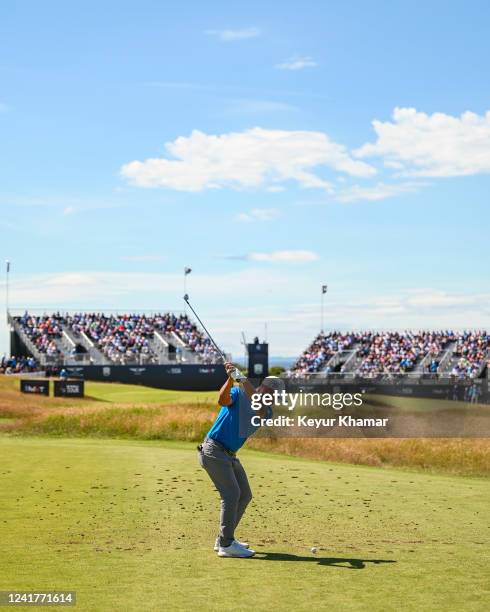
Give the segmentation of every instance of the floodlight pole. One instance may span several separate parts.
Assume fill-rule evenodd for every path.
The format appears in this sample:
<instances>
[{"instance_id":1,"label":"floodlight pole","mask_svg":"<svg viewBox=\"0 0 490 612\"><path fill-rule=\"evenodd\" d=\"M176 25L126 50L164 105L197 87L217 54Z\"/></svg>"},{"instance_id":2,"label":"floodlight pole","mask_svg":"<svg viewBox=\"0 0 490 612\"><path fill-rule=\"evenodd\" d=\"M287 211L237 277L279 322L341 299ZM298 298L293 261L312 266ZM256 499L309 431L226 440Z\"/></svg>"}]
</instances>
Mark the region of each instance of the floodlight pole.
<instances>
[{"instance_id":1,"label":"floodlight pole","mask_svg":"<svg viewBox=\"0 0 490 612\"><path fill-rule=\"evenodd\" d=\"M10 267L11 263L8 259L6 262L6 314L6 320L8 324L9 316L9 293Z\"/></svg>"},{"instance_id":2,"label":"floodlight pole","mask_svg":"<svg viewBox=\"0 0 490 612\"><path fill-rule=\"evenodd\" d=\"M323 335L324 331L324 297L327 292L327 285L322 285L321 290L321 332Z\"/></svg>"},{"instance_id":3,"label":"floodlight pole","mask_svg":"<svg viewBox=\"0 0 490 612\"><path fill-rule=\"evenodd\" d=\"M184 276L183 280L184 290L184 295L187 295L187 277L192 271L192 269L190 267L186 266L184 268ZM185 313L187 313L187 304L186 302L185 309Z\"/></svg>"},{"instance_id":4,"label":"floodlight pole","mask_svg":"<svg viewBox=\"0 0 490 612\"><path fill-rule=\"evenodd\" d=\"M324 329L324 294L322 290L321 299L321 332L323 335Z\"/></svg>"}]
</instances>

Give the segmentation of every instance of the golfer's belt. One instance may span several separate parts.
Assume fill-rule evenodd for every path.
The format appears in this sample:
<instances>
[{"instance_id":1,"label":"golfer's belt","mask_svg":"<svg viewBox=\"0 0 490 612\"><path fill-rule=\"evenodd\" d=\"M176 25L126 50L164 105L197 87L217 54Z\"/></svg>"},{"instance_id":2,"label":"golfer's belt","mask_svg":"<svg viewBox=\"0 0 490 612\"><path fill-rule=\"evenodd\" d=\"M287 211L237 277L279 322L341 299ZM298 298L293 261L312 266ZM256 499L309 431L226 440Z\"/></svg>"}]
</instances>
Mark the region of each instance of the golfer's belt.
<instances>
[{"instance_id":1,"label":"golfer's belt","mask_svg":"<svg viewBox=\"0 0 490 612\"><path fill-rule=\"evenodd\" d=\"M205 438L204 442L210 441L220 448L221 450L227 454L232 457L236 457L236 452L232 451L227 448L222 444L216 440L212 438Z\"/></svg>"}]
</instances>

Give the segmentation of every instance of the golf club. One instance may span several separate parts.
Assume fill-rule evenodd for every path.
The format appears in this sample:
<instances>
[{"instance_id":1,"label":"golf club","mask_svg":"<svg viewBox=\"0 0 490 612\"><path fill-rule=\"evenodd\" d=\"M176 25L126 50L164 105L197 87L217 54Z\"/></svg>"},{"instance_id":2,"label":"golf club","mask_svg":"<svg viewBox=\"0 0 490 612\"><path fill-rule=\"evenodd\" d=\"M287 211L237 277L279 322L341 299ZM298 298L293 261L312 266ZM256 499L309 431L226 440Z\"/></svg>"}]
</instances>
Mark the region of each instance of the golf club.
<instances>
[{"instance_id":1,"label":"golf club","mask_svg":"<svg viewBox=\"0 0 490 612\"><path fill-rule=\"evenodd\" d=\"M224 363L228 362L227 361L226 357L222 351L218 346L202 321L189 301L189 296L190 295L186 294L182 297L187 304L200 324L207 336L215 348ZM234 381L246 380L246 376L241 373L236 367L230 374Z\"/></svg>"}]
</instances>

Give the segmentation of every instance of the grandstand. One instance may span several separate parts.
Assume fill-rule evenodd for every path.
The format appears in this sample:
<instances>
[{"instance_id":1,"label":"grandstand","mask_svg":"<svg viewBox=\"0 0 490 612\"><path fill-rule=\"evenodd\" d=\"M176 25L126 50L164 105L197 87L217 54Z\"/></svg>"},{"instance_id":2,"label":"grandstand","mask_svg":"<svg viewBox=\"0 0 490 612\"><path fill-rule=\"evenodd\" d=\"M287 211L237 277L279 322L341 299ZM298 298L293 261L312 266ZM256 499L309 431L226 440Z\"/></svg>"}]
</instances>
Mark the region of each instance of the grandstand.
<instances>
[{"instance_id":1,"label":"grandstand","mask_svg":"<svg viewBox=\"0 0 490 612\"><path fill-rule=\"evenodd\" d=\"M296 377L323 377L328 378L334 376L346 378L376 378L382 376L406 376L412 378L420 378L428 376L436 378L451 378L459 380L475 379L483 377L490 360L490 335L485 331L475 330L459 332L450 331L358 332L338 332L320 333L298 359L291 369L290 374Z\"/></svg>"},{"instance_id":2,"label":"grandstand","mask_svg":"<svg viewBox=\"0 0 490 612\"><path fill-rule=\"evenodd\" d=\"M27 311L22 314L9 314L9 321L13 334L13 343L17 349L16 354L34 358L39 365L57 367L73 365L118 365L219 364L220 358L204 332L184 313L114 313L88 312L36 314ZM490 334L480 330L457 332L449 330L433 331L408 331L360 331L320 333L300 356L289 372L294 377L314 377L373 378L387 375L420 378L429 375L433 377L450 377L463 380L483 377L490 360Z\"/></svg>"},{"instance_id":3,"label":"grandstand","mask_svg":"<svg viewBox=\"0 0 490 612\"><path fill-rule=\"evenodd\" d=\"M180 363L185 364L211 364L220 362L217 352L198 326L186 314L162 313L121 313L112 314L91 312L35 314L26 311L21 315L9 315L9 321L13 334L12 343L20 350L12 351L18 354L27 354L35 358L40 365L57 367L71 365L160 365Z\"/></svg>"}]
</instances>

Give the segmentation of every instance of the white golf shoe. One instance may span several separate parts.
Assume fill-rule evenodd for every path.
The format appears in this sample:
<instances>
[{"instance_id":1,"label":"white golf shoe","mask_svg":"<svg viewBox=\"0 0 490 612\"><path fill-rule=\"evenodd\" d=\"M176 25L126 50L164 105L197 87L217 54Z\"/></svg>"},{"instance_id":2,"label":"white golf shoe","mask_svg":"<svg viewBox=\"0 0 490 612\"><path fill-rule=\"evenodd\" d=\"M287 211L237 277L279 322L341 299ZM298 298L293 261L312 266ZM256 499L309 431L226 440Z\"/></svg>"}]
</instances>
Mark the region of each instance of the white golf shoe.
<instances>
[{"instance_id":1,"label":"white golf shoe","mask_svg":"<svg viewBox=\"0 0 490 612\"><path fill-rule=\"evenodd\" d=\"M242 542L237 540L233 540L237 543L244 548L249 549L249 543L247 542ZM215 551L217 552L219 549L219 537L217 537L215 541L214 550Z\"/></svg>"},{"instance_id":2,"label":"white golf shoe","mask_svg":"<svg viewBox=\"0 0 490 612\"><path fill-rule=\"evenodd\" d=\"M255 556L255 551L242 547L235 539L230 546L226 547L219 547L218 552L218 556L223 557L248 558Z\"/></svg>"}]
</instances>

